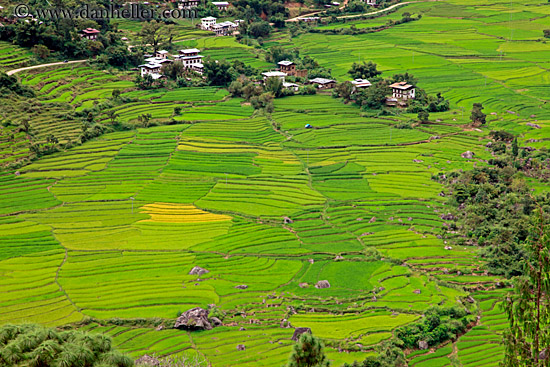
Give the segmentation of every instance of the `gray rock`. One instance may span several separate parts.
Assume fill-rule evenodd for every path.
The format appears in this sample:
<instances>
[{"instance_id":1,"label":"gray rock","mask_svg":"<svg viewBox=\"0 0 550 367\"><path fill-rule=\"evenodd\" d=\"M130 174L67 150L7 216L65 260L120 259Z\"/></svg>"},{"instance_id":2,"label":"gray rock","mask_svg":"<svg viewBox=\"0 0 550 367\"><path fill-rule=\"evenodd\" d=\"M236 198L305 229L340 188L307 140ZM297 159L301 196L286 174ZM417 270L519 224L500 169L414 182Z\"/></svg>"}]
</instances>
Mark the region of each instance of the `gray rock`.
<instances>
[{"instance_id":1,"label":"gray rock","mask_svg":"<svg viewBox=\"0 0 550 367\"><path fill-rule=\"evenodd\" d=\"M283 217L283 223L286 224L292 224L293 222L293 220L288 217L284 216L286 217Z\"/></svg>"},{"instance_id":2,"label":"gray rock","mask_svg":"<svg viewBox=\"0 0 550 367\"><path fill-rule=\"evenodd\" d=\"M376 221L376 217L373 216L369 221L369 223L374 223Z\"/></svg>"},{"instance_id":3,"label":"gray rock","mask_svg":"<svg viewBox=\"0 0 550 367\"><path fill-rule=\"evenodd\" d=\"M237 344L237 349L238 351L242 351L246 350L246 349L245 345L241 344L239 344L238 346Z\"/></svg>"},{"instance_id":4,"label":"gray rock","mask_svg":"<svg viewBox=\"0 0 550 367\"><path fill-rule=\"evenodd\" d=\"M294 341L298 341L299 339L302 334L307 333L312 334L311 329L306 327L298 327L297 329L296 327L293 335L291 339Z\"/></svg>"},{"instance_id":5,"label":"gray rock","mask_svg":"<svg viewBox=\"0 0 550 367\"><path fill-rule=\"evenodd\" d=\"M196 266L191 269L191 271L187 274L192 275L197 275L199 276L204 274L209 273L209 271L198 266Z\"/></svg>"},{"instance_id":6,"label":"gray rock","mask_svg":"<svg viewBox=\"0 0 550 367\"><path fill-rule=\"evenodd\" d=\"M536 129L541 129L541 126L537 124L531 123L526 123L526 126L532 127Z\"/></svg>"},{"instance_id":7,"label":"gray rock","mask_svg":"<svg viewBox=\"0 0 550 367\"><path fill-rule=\"evenodd\" d=\"M419 349L424 350L428 349L429 347L428 343L425 341L419 341L418 344Z\"/></svg>"},{"instance_id":8,"label":"gray rock","mask_svg":"<svg viewBox=\"0 0 550 367\"><path fill-rule=\"evenodd\" d=\"M330 288L330 282L329 284L328 280L321 280L316 283L315 288L319 289Z\"/></svg>"},{"instance_id":9,"label":"gray rock","mask_svg":"<svg viewBox=\"0 0 550 367\"><path fill-rule=\"evenodd\" d=\"M212 317L210 320L213 326L216 327L221 326L223 325L222 321L218 318L216 317Z\"/></svg>"},{"instance_id":10,"label":"gray rock","mask_svg":"<svg viewBox=\"0 0 550 367\"><path fill-rule=\"evenodd\" d=\"M299 286L301 288L305 288L309 287L309 284L304 282L305 283L300 283Z\"/></svg>"},{"instance_id":11,"label":"gray rock","mask_svg":"<svg viewBox=\"0 0 550 367\"><path fill-rule=\"evenodd\" d=\"M461 154L462 159L463 158L468 159L473 159L475 155L476 154L470 151L467 151Z\"/></svg>"},{"instance_id":12,"label":"gray rock","mask_svg":"<svg viewBox=\"0 0 550 367\"><path fill-rule=\"evenodd\" d=\"M421 294L421 293L420 289L416 289L412 292L416 294Z\"/></svg>"},{"instance_id":13,"label":"gray rock","mask_svg":"<svg viewBox=\"0 0 550 367\"><path fill-rule=\"evenodd\" d=\"M208 320L208 311L203 309L199 307L195 307L185 312L177 318L173 328L188 330L208 330L212 329L212 326Z\"/></svg>"},{"instance_id":14,"label":"gray rock","mask_svg":"<svg viewBox=\"0 0 550 367\"><path fill-rule=\"evenodd\" d=\"M248 285L238 285L234 287L234 288L243 290L248 288Z\"/></svg>"}]
</instances>

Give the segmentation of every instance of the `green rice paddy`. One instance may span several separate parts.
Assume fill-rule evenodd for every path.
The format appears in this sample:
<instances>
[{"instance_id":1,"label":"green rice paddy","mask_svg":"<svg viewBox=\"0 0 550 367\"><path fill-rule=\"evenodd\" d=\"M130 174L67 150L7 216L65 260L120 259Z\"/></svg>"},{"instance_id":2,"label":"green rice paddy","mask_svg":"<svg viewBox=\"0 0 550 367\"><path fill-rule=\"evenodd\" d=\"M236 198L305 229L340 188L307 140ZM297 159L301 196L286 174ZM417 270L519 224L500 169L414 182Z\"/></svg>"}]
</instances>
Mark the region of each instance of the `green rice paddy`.
<instances>
[{"instance_id":1,"label":"green rice paddy","mask_svg":"<svg viewBox=\"0 0 550 367\"><path fill-rule=\"evenodd\" d=\"M310 33L279 40L283 45L299 47L302 55L310 55L343 81L351 64L359 59L375 61L386 74L411 71L429 93L442 92L451 102L450 112L431 114L432 123L405 130L397 127L415 116L404 114L368 118L357 108L326 95L284 97L275 101L275 111L269 116L257 113L240 99L229 97L226 90L212 87L146 91L135 90L131 73L111 73L82 65L30 71L19 74L22 83L36 89L40 110L30 122L41 139L52 133L67 141L81 132L76 120L66 119L62 113L83 110L109 99L116 89L130 102L111 107L121 121L137 124L139 115L150 112L153 122L173 124L105 134L82 145L39 159L15 171L0 172L0 322L35 322L55 326L87 321L79 327L112 336L117 348L136 358L146 354L168 355L199 354L214 366L271 366L284 364L291 349L293 329L279 327L284 318L295 327L309 327L327 343L327 354L335 366L366 358L380 342L391 337L394 329L420 319L428 306L451 306L470 294L481 319L467 333L435 350L411 352L408 365L418 367L467 366L497 366L503 354L500 336L507 322L498 304L503 292L491 288L499 278L482 274L476 247L446 248L439 236L447 209L442 186L431 179L436 173L482 166L492 157L485 147L489 130L504 129L522 135L520 140L538 148L548 146L550 110L549 44L540 41L550 7L534 2L447 1L411 4L388 16L396 20L404 11L423 15L422 19L371 34L345 36ZM224 37L207 37L184 23L178 45L205 49L204 54L242 60L255 67L269 67L255 49ZM210 331L188 332L128 321L142 318L174 320L181 311L213 304L226 313L223 326ZM482 102L488 111L488 125L477 131L467 126L471 103ZM2 130L2 163L25 156L24 146L7 141L7 130ZM344 23L367 28L387 19L382 18ZM210 271L199 278L187 274L196 265ZM473 161L459 157L466 149L477 153ZM123 23L121 28L133 35L133 23ZM315 288L315 284L326 279L331 288ZM529 128L527 122L537 123L542 129ZM11 119L25 118L23 110ZM174 115L174 107L181 107L181 115ZM106 122L107 114L96 117Z\"/></svg>"}]
</instances>

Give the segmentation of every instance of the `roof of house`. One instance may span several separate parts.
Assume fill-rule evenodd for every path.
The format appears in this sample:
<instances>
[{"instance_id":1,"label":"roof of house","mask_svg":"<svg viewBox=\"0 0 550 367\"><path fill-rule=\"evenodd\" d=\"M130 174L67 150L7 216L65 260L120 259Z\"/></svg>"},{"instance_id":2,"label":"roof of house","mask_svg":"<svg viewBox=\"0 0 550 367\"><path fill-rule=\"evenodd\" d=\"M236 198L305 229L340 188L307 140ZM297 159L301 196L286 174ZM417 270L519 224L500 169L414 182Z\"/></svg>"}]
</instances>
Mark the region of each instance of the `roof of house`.
<instances>
[{"instance_id":1,"label":"roof of house","mask_svg":"<svg viewBox=\"0 0 550 367\"><path fill-rule=\"evenodd\" d=\"M278 65L287 66L294 64L294 62L286 60L284 60L279 62L278 61Z\"/></svg>"},{"instance_id":2,"label":"roof of house","mask_svg":"<svg viewBox=\"0 0 550 367\"><path fill-rule=\"evenodd\" d=\"M196 64L192 66L195 68L202 68L200 69L204 68L204 65L202 63L196 63Z\"/></svg>"},{"instance_id":3,"label":"roof of house","mask_svg":"<svg viewBox=\"0 0 550 367\"><path fill-rule=\"evenodd\" d=\"M200 58L201 58L205 57L201 55L195 55L193 56L177 56L176 59L179 60L188 60Z\"/></svg>"},{"instance_id":4,"label":"roof of house","mask_svg":"<svg viewBox=\"0 0 550 367\"><path fill-rule=\"evenodd\" d=\"M209 17L201 18L201 21L214 21L218 18L212 17L211 16Z\"/></svg>"},{"instance_id":5,"label":"roof of house","mask_svg":"<svg viewBox=\"0 0 550 367\"><path fill-rule=\"evenodd\" d=\"M266 77L283 77L287 75L286 73L278 71L271 71L267 72L263 72L262 75Z\"/></svg>"},{"instance_id":6,"label":"roof of house","mask_svg":"<svg viewBox=\"0 0 550 367\"><path fill-rule=\"evenodd\" d=\"M229 4L228 2L222 1L220 2L212 2L213 5L218 6L228 6Z\"/></svg>"},{"instance_id":7,"label":"roof of house","mask_svg":"<svg viewBox=\"0 0 550 367\"><path fill-rule=\"evenodd\" d=\"M224 27L237 27L238 25L230 21L225 21L221 23L218 24Z\"/></svg>"},{"instance_id":8,"label":"roof of house","mask_svg":"<svg viewBox=\"0 0 550 367\"><path fill-rule=\"evenodd\" d=\"M335 80L328 79L324 78L315 78L310 80L311 83L322 84L336 83L335 82Z\"/></svg>"},{"instance_id":9,"label":"roof of house","mask_svg":"<svg viewBox=\"0 0 550 367\"><path fill-rule=\"evenodd\" d=\"M397 82L390 85L390 87L395 89L406 90L414 88L414 86L410 84L406 84L408 83L405 81L401 82Z\"/></svg>"},{"instance_id":10,"label":"roof of house","mask_svg":"<svg viewBox=\"0 0 550 367\"><path fill-rule=\"evenodd\" d=\"M161 50L157 51L157 54L168 54L168 51L164 50Z\"/></svg>"},{"instance_id":11,"label":"roof of house","mask_svg":"<svg viewBox=\"0 0 550 367\"><path fill-rule=\"evenodd\" d=\"M294 83L286 82L287 81L283 82L283 87L287 88L292 87L299 87L299 85Z\"/></svg>"},{"instance_id":12,"label":"roof of house","mask_svg":"<svg viewBox=\"0 0 550 367\"><path fill-rule=\"evenodd\" d=\"M365 79L356 79L350 82L356 87L358 87L358 88L371 86L371 82Z\"/></svg>"},{"instance_id":13,"label":"roof of house","mask_svg":"<svg viewBox=\"0 0 550 367\"><path fill-rule=\"evenodd\" d=\"M146 64L139 65L140 68L154 69L161 68L161 66L160 64L148 63Z\"/></svg>"},{"instance_id":14,"label":"roof of house","mask_svg":"<svg viewBox=\"0 0 550 367\"><path fill-rule=\"evenodd\" d=\"M200 51L199 49L195 48L190 48L192 49L187 49L179 50L180 53L186 54L195 53L199 53Z\"/></svg>"},{"instance_id":15,"label":"roof of house","mask_svg":"<svg viewBox=\"0 0 550 367\"><path fill-rule=\"evenodd\" d=\"M87 29L83 29L82 32L88 34L95 34L100 33L100 31L94 28L85 28Z\"/></svg>"}]
</instances>

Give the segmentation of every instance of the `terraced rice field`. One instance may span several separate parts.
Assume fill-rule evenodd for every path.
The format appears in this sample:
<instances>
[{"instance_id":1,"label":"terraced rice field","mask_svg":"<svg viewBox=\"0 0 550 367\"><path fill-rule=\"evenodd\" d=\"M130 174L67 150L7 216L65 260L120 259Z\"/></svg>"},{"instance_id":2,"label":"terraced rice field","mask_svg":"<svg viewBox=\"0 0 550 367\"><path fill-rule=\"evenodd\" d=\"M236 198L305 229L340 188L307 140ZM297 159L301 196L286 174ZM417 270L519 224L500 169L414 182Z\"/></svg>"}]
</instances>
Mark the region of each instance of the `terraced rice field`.
<instances>
[{"instance_id":1,"label":"terraced rice field","mask_svg":"<svg viewBox=\"0 0 550 367\"><path fill-rule=\"evenodd\" d=\"M61 114L82 111L110 99L114 89L130 102L111 106L121 121L137 125L135 130L109 133L74 148L39 159L17 170L0 173L0 323L29 321L58 326L82 320L81 328L110 335L118 348L136 358L146 354L199 356L215 366L271 366L284 364L291 349L293 328L279 327L284 319L294 327L309 327L326 342L328 358L337 366L372 355L377 344L391 337L394 329L420 319L429 305L451 306L470 294L475 300L480 319L467 333L435 350L413 351L408 357L410 367L497 366L502 356L500 336L507 323L498 305L504 292L492 288L498 277L483 274L476 247L458 247L447 251L440 235L448 205L432 175L484 165L492 156L485 146L490 129L504 129L522 135L520 140L538 148L548 146L548 45L538 41L549 7L534 5L534 1L496 4L485 1L453 0L409 5L389 17L396 20L404 11L423 15L422 19L373 34L349 36L306 33L280 43L298 46L303 54L311 55L342 81L353 60L368 58L379 64L385 75L409 70L430 93L441 92L451 100L452 111L430 115L433 122L410 129L396 128L415 115L365 117L358 108L326 95L284 97L276 100L272 115L258 113L223 89L213 87L147 91L135 90L130 72L112 74L81 65L20 73L22 82L38 91L38 108L30 122L41 139L52 133L66 140L78 137L80 125ZM176 39L178 46L202 48L206 55L239 59L257 67L268 68L257 50L225 37L209 37L196 33ZM213 304L226 313L223 326L203 333L156 328L156 321L170 325L179 313L196 306L206 307ZM488 126L476 130L467 126L469 108L474 100L488 106ZM7 140L0 145L6 161L25 154L24 147ZM137 128L139 115L150 112L153 122L176 121L171 125ZM210 271L202 276L188 275L195 265ZM353 21L360 29L382 20ZM474 160L459 157L466 149L477 153ZM329 281L330 289L314 287L321 280ZM122 25L125 32L135 32L131 23ZM108 110L95 118L108 122ZM526 123L536 121L542 129L529 128ZM237 344L245 344L246 351L237 350ZM181 107L182 113L175 116L174 107ZM26 117L22 110L13 120Z\"/></svg>"},{"instance_id":2,"label":"terraced rice field","mask_svg":"<svg viewBox=\"0 0 550 367\"><path fill-rule=\"evenodd\" d=\"M4 71L9 70L16 67L26 66L30 62L33 55L29 50L9 43L4 41L0 41L0 68Z\"/></svg>"}]
</instances>

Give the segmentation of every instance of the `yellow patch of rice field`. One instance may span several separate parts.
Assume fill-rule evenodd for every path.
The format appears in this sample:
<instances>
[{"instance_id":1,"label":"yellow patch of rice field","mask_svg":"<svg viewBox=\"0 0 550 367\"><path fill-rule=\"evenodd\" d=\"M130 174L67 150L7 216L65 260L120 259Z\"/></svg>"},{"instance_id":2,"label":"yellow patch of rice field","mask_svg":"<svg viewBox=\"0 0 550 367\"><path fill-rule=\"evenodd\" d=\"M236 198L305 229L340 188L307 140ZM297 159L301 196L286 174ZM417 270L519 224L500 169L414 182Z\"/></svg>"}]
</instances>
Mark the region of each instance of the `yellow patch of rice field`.
<instances>
[{"instance_id":1,"label":"yellow patch of rice field","mask_svg":"<svg viewBox=\"0 0 550 367\"><path fill-rule=\"evenodd\" d=\"M211 222L228 221L232 219L230 216L207 212L200 209L191 204L163 203L156 203L152 204L148 204L140 208L141 213L149 214L151 218L143 221L148 222L179 223L198 223Z\"/></svg>"}]
</instances>

